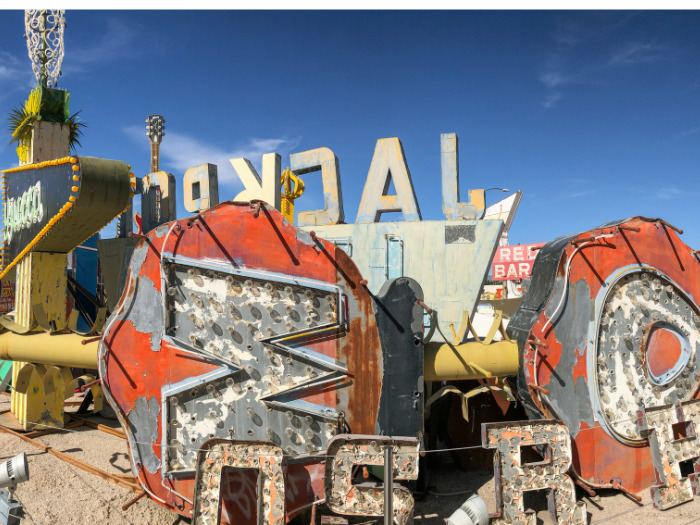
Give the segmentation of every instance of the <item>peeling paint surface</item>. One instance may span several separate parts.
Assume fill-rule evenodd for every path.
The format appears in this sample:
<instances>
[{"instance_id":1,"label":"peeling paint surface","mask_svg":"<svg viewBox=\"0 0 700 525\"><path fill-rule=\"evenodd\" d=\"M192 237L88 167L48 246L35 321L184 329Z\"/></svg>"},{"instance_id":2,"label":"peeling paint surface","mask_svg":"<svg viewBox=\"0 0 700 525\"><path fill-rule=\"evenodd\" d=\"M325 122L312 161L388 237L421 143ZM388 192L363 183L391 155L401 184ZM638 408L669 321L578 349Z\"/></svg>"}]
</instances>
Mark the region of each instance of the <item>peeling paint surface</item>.
<instances>
[{"instance_id":1,"label":"peeling paint surface","mask_svg":"<svg viewBox=\"0 0 700 525\"><path fill-rule=\"evenodd\" d=\"M423 289L425 303L439 312L440 327L445 334L450 333L450 322L459 328L464 310L473 314L480 299L480 293L503 229L503 222L498 220L453 220L445 221L388 222L345 224L306 227L307 231L313 229L317 235L334 243L348 252L368 282L369 289L376 294L391 274L390 239L401 238L402 276L416 280Z\"/></svg>"},{"instance_id":2,"label":"peeling paint surface","mask_svg":"<svg viewBox=\"0 0 700 525\"><path fill-rule=\"evenodd\" d=\"M537 519L536 514L526 512L524 501L524 491L547 490L551 518L560 524L587 524L586 506L584 502L577 502L574 482L567 474L571 464L571 443L567 427L559 421L535 421L487 423L482 424L482 447L495 449L494 464L497 506L500 517L491 522L496 525L517 523L536 525ZM524 465L521 456L521 448L533 446L546 446L545 461Z\"/></svg>"},{"instance_id":3,"label":"peeling paint surface","mask_svg":"<svg viewBox=\"0 0 700 525\"><path fill-rule=\"evenodd\" d=\"M282 450L276 446L259 442L233 442L222 440L211 440L206 443L198 455L196 481L195 504L192 520L192 525L219 525L221 516L221 497L222 475L225 469L258 469L256 496L257 518L257 525L283 525L285 521L285 505L284 462Z\"/></svg>"},{"instance_id":4,"label":"peeling paint surface","mask_svg":"<svg viewBox=\"0 0 700 525\"><path fill-rule=\"evenodd\" d=\"M160 410L150 413L158 432L152 448L158 462L131 463L139 481L169 508L188 517L195 492L197 453L211 438L238 442L260 441L279 448L294 461L287 467L285 509L290 519L323 494L323 459L328 443L335 434L350 431L368 434L375 430L382 391L381 375L382 351L371 294L360 283L362 275L345 253L330 243L294 229L277 211L263 204L225 202L193 218L164 225L162 237L150 231L136 247L129 266L126 289L106 326L99 350L100 369L106 397L126 427L130 448L137 451L136 438L127 417L142 399L157 399ZM254 524L257 496L249 475L234 474L222 476L221 523ZM147 435L150 444L152 427L138 423ZM160 315L158 320L145 321L145 315ZM153 351L156 333L160 351Z\"/></svg>"},{"instance_id":5,"label":"peeling paint surface","mask_svg":"<svg viewBox=\"0 0 700 525\"><path fill-rule=\"evenodd\" d=\"M650 488L651 495L654 507L664 510L693 499L694 492L690 478L682 476L680 462L692 460L695 465L700 455L700 442L696 433L700 428L700 399L678 404L647 409L642 422L644 434L649 437L651 451L658 484ZM676 436L674 430L680 423L687 434Z\"/></svg>"},{"instance_id":6,"label":"peeling paint surface","mask_svg":"<svg viewBox=\"0 0 700 525\"><path fill-rule=\"evenodd\" d=\"M160 309L155 307L161 300L160 294L155 288L151 280L144 277L139 277L137 284L139 294L135 294L135 299L131 306L127 319L132 321L136 330L150 336L152 351L159 351L160 349L164 323Z\"/></svg>"},{"instance_id":7,"label":"peeling paint surface","mask_svg":"<svg viewBox=\"0 0 700 525\"><path fill-rule=\"evenodd\" d=\"M159 407L158 400L152 396L147 402L144 397L139 397L136 401L134 408L127 414L127 418L131 432L135 441L132 451L137 457L136 461L140 463L151 473L156 473L160 465L160 461L155 452L153 444L158 441L158 433L157 420L159 412Z\"/></svg>"},{"instance_id":8,"label":"peeling paint surface","mask_svg":"<svg viewBox=\"0 0 700 525\"><path fill-rule=\"evenodd\" d=\"M694 298L700 297L700 261L680 239L675 229L661 220L638 217L606 224L596 229L551 241L540 250L534 265L532 283L524 302L509 324L508 335L518 341L521 364L518 381L518 392L531 418L546 417L564 421L570 428L573 441L573 470L580 480L595 488L623 487L633 493L647 489L655 474L647 438L642 434L638 411L697 398L700 384L700 311Z\"/></svg>"},{"instance_id":9,"label":"peeling paint surface","mask_svg":"<svg viewBox=\"0 0 700 525\"><path fill-rule=\"evenodd\" d=\"M419 441L413 438L374 436L338 435L329 443L328 452L329 458L326 462L326 502L330 509L341 514L360 516L384 516L384 486L362 486L353 484L353 466L365 465L384 466L384 448L391 445L393 452L392 479L411 480L418 478L418 455ZM411 491L399 485L393 485L393 522L399 525L405 525L412 514L414 502Z\"/></svg>"}]
</instances>

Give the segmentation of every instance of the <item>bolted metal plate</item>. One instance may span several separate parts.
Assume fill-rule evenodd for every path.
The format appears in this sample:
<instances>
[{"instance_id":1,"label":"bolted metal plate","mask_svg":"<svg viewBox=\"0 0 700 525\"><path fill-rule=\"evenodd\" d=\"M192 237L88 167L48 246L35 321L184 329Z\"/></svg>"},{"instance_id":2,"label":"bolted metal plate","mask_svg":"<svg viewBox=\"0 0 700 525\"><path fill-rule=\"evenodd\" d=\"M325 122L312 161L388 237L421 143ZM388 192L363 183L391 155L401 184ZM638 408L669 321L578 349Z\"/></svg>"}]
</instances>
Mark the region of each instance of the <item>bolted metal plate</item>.
<instances>
[{"instance_id":1,"label":"bolted metal plate","mask_svg":"<svg viewBox=\"0 0 700 525\"><path fill-rule=\"evenodd\" d=\"M331 408L292 399L289 394L344 378L346 371L344 364L300 345L305 340L332 332L343 332L342 294L337 287L307 279L292 279L263 272L237 271L215 265L195 266L196 261L186 263L173 261L163 266L167 281L166 307L170 314L165 328L174 343L223 363L222 370L163 388L164 411L167 415L168 454L164 462L164 473L191 470L196 465L197 450L208 439L218 438L268 441L283 448L288 455L312 454L324 451L328 440L338 431L339 413Z\"/></svg>"},{"instance_id":2,"label":"bolted metal plate","mask_svg":"<svg viewBox=\"0 0 700 525\"><path fill-rule=\"evenodd\" d=\"M322 283L259 272L234 271L222 265L204 265L196 260L187 264L167 264L164 268L167 278L167 306L170 313L166 329L169 336L178 343L237 367L245 366L255 359L256 347L261 349L264 341L284 341L292 336L296 339L327 329L343 329L343 313L339 310L343 295L337 287ZM268 387L275 392L283 389L279 382ZM302 372L279 369L278 372Z\"/></svg>"},{"instance_id":3,"label":"bolted metal plate","mask_svg":"<svg viewBox=\"0 0 700 525\"><path fill-rule=\"evenodd\" d=\"M246 439L269 442L281 447L288 456L315 454L325 451L329 439L337 433L340 415L335 410L306 402L290 400L286 402L260 399L259 381L245 371L220 373L197 377L196 386L182 390L166 389L164 395L167 426L166 431L168 446L163 467L163 472L180 472L193 470L196 465L197 452L207 440L216 438L235 439Z\"/></svg>"}]
</instances>

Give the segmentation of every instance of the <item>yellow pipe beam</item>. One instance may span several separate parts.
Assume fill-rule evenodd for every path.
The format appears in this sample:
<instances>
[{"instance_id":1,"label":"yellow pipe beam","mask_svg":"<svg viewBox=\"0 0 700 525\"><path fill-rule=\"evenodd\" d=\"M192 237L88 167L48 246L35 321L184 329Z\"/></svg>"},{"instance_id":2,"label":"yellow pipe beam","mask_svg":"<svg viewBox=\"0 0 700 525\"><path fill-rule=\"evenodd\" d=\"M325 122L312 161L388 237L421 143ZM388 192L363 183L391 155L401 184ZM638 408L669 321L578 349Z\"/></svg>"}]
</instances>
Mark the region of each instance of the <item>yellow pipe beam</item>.
<instances>
[{"instance_id":1,"label":"yellow pipe beam","mask_svg":"<svg viewBox=\"0 0 700 525\"><path fill-rule=\"evenodd\" d=\"M501 377L517 375L519 364L517 342L504 340L485 345L479 342L471 342L458 345L454 345L447 343L426 343L424 353L424 376L426 381L448 381L474 379L482 379L490 377Z\"/></svg>"},{"instance_id":2,"label":"yellow pipe beam","mask_svg":"<svg viewBox=\"0 0 700 525\"><path fill-rule=\"evenodd\" d=\"M0 335L0 360L7 360L48 365L54 365L80 368L97 369L97 351L99 341L94 341L84 345L80 343L86 338L75 334L50 335L46 333L37 333L21 335L10 332L5 332Z\"/></svg>"}]
</instances>

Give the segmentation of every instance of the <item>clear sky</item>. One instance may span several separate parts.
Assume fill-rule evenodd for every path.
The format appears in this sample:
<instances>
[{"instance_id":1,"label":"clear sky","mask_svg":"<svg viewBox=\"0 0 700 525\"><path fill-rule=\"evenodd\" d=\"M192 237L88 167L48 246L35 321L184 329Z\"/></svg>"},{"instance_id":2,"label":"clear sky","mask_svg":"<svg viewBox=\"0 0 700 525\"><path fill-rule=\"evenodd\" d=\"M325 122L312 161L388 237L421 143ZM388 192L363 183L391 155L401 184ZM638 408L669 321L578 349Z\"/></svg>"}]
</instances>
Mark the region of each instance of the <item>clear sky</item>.
<instances>
[{"instance_id":1,"label":"clear sky","mask_svg":"<svg viewBox=\"0 0 700 525\"><path fill-rule=\"evenodd\" d=\"M700 59L700 12L626 11L201 11L68 11L63 72L58 86L71 92L71 112L79 110L87 127L79 154L125 160L140 177L149 171L149 148L144 119L155 112L166 116L166 134L161 149L161 168L174 173L178 182L178 216L183 217L181 182L185 169L206 162L218 164L221 200L232 199L243 188L227 158L246 156L259 170L262 153L280 152L286 169L289 154L319 147L330 147L339 158L347 223L354 221L377 138L401 138L424 219L442 219L440 179L440 133L455 132L459 137L462 194L469 188L501 187L525 192L511 232L511 243L544 242L569 233L590 229L610 220L639 215L662 218L685 231L684 242L700 250ZM23 11L0 11L0 109L6 113L25 98L35 83L25 45ZM322 207L321 177L316 174L306 176L307 193L298 202L298 210ZM0 167L16 166L17 158L6 131L0 153ZM488 191L487 205L507 195Z\"/></svg>"}]
</instances>

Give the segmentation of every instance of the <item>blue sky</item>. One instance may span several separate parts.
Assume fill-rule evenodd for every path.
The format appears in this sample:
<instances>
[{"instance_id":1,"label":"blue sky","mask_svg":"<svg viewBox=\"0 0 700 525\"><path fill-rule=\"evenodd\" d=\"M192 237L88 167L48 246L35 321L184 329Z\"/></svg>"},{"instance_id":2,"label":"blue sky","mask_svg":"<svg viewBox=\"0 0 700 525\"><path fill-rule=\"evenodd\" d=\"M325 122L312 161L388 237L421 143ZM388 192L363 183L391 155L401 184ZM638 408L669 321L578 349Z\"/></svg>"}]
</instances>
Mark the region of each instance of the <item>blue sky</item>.
<instances>
[{"instance_id":1,"label":"blue sky","mask_svg":"<svg viewBox=\"0 0 700 525\"><path fill-rule=\"evenodd\" d=\"M160 167L175 174L178 184L179 218L183 216L181 181L186 168L206 162L218 164L221 200L233 198L242 188L228 158L244 156L260 168L261 154L277 151L287 168L289 153L328 146L339 158L347 223L354 221L377 138L401 138L424 219L442 219L440 179L440 133L455 132L459 137L462 194L469 188L504 187L525 192L511 232L511 243L545 242L564 234L590 229L610 220L637 215L660 217L685 230L684 242L700 250L700 176L700 12L626 11L225 11L75 11L66 12L65 60L59 86L71 92L71 111L79 111L87 126L80 154L125 160L140 177L149 171L149 147L144 120L149 113L162 113L167 120ZM24 39L23 11L0 11L0 109L6 113L27 96L34 83ZM314 174L306 176L307 193L298 201L298 210L321 207L321 177ZM18 162L6 131L0 152L0 167L12 167ZM506 195L499 192L488 192L487 205Z\"/></svg>"}]
</instances>

